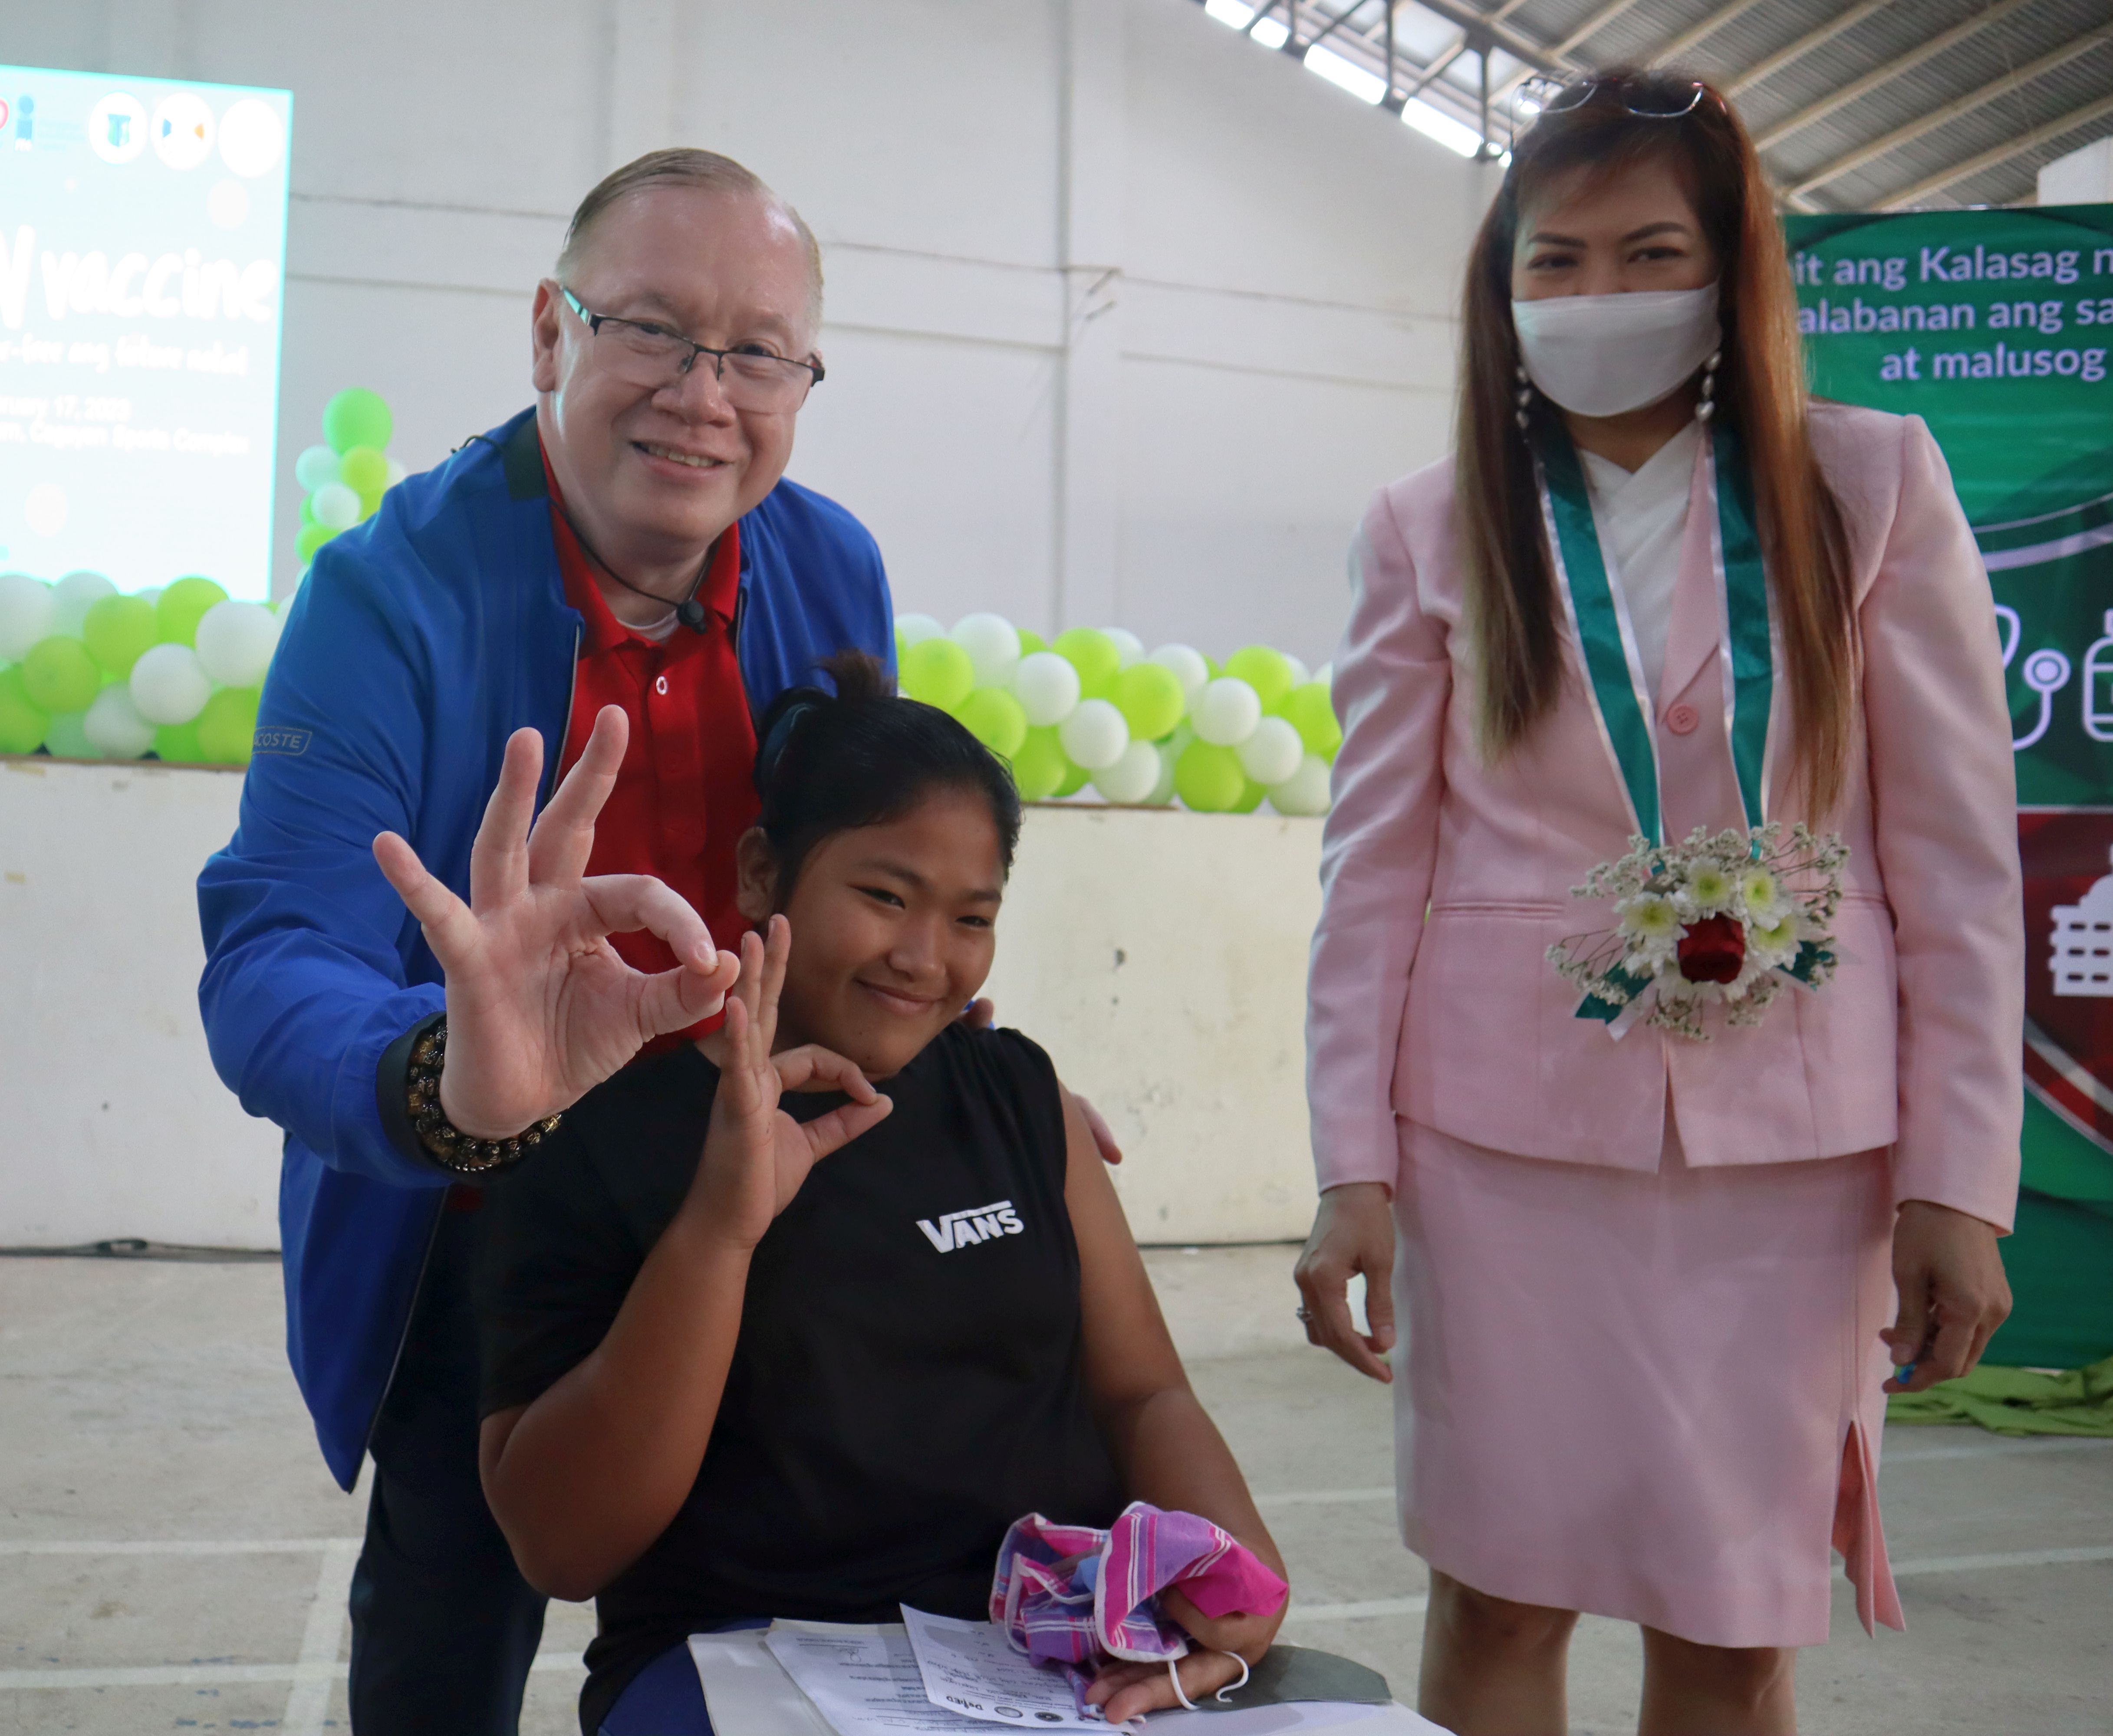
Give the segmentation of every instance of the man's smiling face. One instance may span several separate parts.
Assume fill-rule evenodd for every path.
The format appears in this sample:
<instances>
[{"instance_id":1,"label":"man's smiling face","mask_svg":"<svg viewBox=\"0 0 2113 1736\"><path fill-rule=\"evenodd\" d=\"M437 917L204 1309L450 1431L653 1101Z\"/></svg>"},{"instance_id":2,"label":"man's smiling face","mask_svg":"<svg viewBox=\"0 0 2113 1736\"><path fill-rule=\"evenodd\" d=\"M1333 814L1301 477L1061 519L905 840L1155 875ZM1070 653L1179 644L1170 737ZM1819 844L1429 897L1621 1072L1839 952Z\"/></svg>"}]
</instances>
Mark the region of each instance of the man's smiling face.
<instances>
[{"instance_id":1,"label":"man's smiling face","mask_svg":"<svg viewBox=\"0 0 2113 1736\"><path fill-rule=\"evenodd\" d=\"M533 323L535 382L545 445L568 507L593 545L621 572L695 561L732 522L755 506L780 480L792 450L796 412L738 412L728 405L708 357L664 386L641 386L624 379L553 279L539 288ZM624 195L600 215L577 245L564 283L591 313L652 322L717 349L754 345L796 361L813 359L815 286L805 243L783 209L769 198L663 184Z\"/></svg>"}]
</instances>

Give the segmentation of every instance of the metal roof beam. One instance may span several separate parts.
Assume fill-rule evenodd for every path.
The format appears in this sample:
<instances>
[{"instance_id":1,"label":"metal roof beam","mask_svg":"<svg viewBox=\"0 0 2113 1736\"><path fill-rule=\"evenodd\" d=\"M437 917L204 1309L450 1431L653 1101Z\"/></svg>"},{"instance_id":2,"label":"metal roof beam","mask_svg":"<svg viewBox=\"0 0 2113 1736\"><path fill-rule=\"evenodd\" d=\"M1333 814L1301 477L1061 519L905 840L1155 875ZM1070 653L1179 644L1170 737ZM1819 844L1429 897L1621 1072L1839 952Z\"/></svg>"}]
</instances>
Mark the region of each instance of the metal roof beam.
<instances>
[{"instance_id":1,"label":"metal roof beam","mask_svg":"<svg viewBox=\"0 0 2113 1736\"><path fill-rule=\"evenodd\" d=\"M2076 37L2033 62L1934 109L1837 158L1788 188L1786 196L1796 198L2019 88L2052 70L2113 39L2113 26L2106 26Z\"/></svg>"},{"instance_id":2,"label":"metal roof beam","mask_svg":"<svg viewBox=\"0 0 2113 1736\"><path fill-rule=\"evenodd\" d=\"M1535 70L1559 76L1569 69L1561 57L1552 56L1546 48L1503 22L1498 13L1482 13L1458 0L1414 0L1422 8L1449 21L1472 36L1477 32L1487 34L1499 49Z\"/></svg>"},{"instance_id":3,"label":"metal roof beam","mask_svg":"<svg viewBox=\"0 0 2113 1736\"><path fill-rule=\"evenodd\" d=\"M1756 148L1764 152L1974 34L2033 0L1996 0L1983 11L1931 38L1773 125L1754 140Z\"/></svg>"},{"instance_id":4,"label":"metal roof beam","mask_svg":"<svg viewBox=\"0 0 2113 1736\"><path fill-rule=\"evenodd\" d=\"M1936 173L1880 199L1874 208L1883 212L1913 206L1928 194L2006 162L2113 112L2113 96L2108 96L2078 108L2024 134Z\"/></svg>"},{"instance_id":5,"label":"metal roof beam","mask_svg":"<svg viewBox=\"0 0 2113 1736\"><path fill-rule=\"evenodd\" d=\"M1645 58L1646 65L1656 66L1683 53L1754 7L1760 0L1728 0L1726 4L1650 52Z\"/></svg>"},{"instance_id":6,"label":"metal roof beam","mask_svg":"<svg viewBox=\"0 0 2113 1736\"><path fill-rule=\"evenodd\" d=\"M1551 56L1568 62L1577 47L1634 7L1638 0L1609 0L1548 50ZM1490 100L1494 103L1502 100L1534 74L1514 72L1491 89Z\"/></svg>"},{"instance_id":7,"label":"metal roof beam","mask_svg":"<svg viewBox=\"0 0 2113 1736\"><path fill-rule=\"evenodd\" d=\"M1755 63L1724 86L1726 94L1736 96L1890 5L1892 0L1860 0L1860 3L1847 7L1834 16Z\"/></svg>"}]
</instances>

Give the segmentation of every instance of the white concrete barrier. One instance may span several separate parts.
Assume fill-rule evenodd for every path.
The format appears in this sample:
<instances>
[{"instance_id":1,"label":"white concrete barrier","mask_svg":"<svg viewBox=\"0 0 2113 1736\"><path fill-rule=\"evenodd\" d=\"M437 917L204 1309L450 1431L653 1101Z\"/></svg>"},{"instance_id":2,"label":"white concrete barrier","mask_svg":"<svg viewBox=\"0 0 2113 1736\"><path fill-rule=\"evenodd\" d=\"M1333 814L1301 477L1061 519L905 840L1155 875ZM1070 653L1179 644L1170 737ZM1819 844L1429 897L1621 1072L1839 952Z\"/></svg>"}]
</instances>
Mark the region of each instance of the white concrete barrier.
<instances>
[{"instance_id":1,"label":"white concrete barrier","mask_svg":"<svg viewBox=\"0 0 2113 1736\"><path fill-rule=\"evenodd\" d=\"M1000 932L998 963L989 987L1002 1021L1028 1031L1051 1051L1062 1076L1107 1115L1130 1154L1117 1180L1139 1239L1162 1244L1257 1241L1303 1237L1313 1202L1303 1091L1303 986L1307 942L1317 913L1319 821L1056 805L1030 810ZM230 772L32 759L0 760L0 1246L64 1246L122 1236L212 1246L276 1246L278 1130L244 1114L211 1071L194 1000L202 957L193 887L199 864L233 832L241 777Z\"/></svg>"}]
</instances>

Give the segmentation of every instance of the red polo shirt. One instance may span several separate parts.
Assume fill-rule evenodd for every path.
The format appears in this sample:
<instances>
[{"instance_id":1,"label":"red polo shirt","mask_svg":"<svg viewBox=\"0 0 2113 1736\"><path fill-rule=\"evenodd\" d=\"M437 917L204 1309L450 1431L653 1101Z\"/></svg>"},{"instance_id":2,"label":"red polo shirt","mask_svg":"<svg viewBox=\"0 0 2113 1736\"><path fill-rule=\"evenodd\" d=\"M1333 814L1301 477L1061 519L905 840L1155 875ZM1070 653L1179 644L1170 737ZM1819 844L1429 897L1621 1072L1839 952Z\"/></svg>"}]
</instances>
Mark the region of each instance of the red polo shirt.
<instances>
[{"instance_id":1,"label":"red polo shirt","mask_svg":"<svg viewBox=\"0 0 2113 1736\"><path fill-rule=\"evenodd\" d=\"M735 845L760 812L751 777L757 742L732 635L740 581L739 525L730 526L716 544L696 596L709 617L702 632L679 625L660 643L624 627L610 610L586 555L562 510L559 486L545 460L554 534L565 595L584 622L560 776L579 759L598 713L609 704L621 706L630 721L628 746L618 779L598 818L588 874L646 874L661 879L701 914L719 948L734 951L747 925L735 906ZM672 968L674 955L657 936L641 930L609 937L618 955L641 972ZM695 1036L716 1025L716 1018L680 1035Z\"/></svg>"}]
</instances>

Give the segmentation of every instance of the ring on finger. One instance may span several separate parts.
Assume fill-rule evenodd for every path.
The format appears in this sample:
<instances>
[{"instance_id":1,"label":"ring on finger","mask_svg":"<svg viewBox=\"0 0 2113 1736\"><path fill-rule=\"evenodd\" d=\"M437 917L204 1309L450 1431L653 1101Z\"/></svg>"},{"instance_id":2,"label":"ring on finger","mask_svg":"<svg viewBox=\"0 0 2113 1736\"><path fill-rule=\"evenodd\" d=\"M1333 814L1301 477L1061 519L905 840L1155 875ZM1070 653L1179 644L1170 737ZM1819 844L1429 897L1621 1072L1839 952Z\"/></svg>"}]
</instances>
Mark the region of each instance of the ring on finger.
<instances>
[{"instance_id":1,"label":"ring on finger","mask_svg":"<svg viewBox=\"0 0 2113 1736\"><path fill-rule=\"evenodd\" d=\"M1302 1303L1295 1309L1295 1317L1303 1323L1310 1323L1314 1317L1309 1307Z\"/></svg>"}]
</instances>

